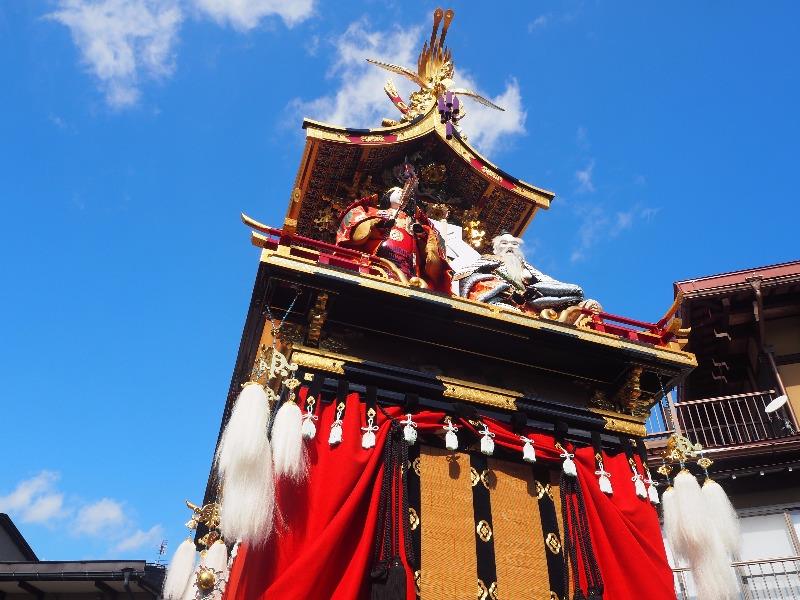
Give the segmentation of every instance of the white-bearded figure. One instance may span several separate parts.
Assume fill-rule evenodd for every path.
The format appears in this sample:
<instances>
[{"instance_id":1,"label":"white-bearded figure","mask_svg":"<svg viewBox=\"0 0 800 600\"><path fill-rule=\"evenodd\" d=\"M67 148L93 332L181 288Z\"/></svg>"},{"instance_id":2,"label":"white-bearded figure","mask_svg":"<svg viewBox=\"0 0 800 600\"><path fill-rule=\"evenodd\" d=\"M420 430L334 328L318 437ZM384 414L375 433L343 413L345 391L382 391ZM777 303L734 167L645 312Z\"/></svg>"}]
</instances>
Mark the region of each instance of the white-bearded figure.
<instances>
[{"instance_id":1,"label":"white-bearded figure","mask_svg":"<svg viewBox=\"0 0 800 600\"><path fill-rule=\"evenodd\" d=\"M522 240L506 233L492 239L493 254L484 255L468 267L456 273L453 279L458 282L459 295L470 299L539 315L551 319L573 323L579 318L582 310L567 310L572 308L600 310L599 304L592 300L585 300L581 286L559 281L539 271L526 261L521 248Z\"/></svg>"}]
</instances>

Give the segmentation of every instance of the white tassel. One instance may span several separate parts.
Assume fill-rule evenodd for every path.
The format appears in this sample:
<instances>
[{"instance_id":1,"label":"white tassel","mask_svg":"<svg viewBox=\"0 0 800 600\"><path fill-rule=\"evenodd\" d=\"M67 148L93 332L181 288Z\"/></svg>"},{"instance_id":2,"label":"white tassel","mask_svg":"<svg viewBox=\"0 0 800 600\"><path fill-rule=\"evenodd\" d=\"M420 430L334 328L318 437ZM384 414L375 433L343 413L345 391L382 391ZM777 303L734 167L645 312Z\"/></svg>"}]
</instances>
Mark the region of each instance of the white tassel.
<instances>
[{"instance_id":1,"label":"white tassel","mask_svg":"<svg viewBox=\"0 0 800 600\"><path fill-rule=\"evenodd\" d=\"M708 528L709 520L701 490L694 476L688 471L684 469L679 472L674 479L672 503L673 507L673 515L669 527L667 521L667 506L664 507L665 531L673 551L684 558L691 564L699 564L702 556L707 550L710 544L710 540L716 538L716 533Z\"/></svg>"},{"instance_id":2,"label":"white tassel","mask_svg":"<svg viewBox=\"0 0 800 600\"><path fill-rule=\"evenodd\" d=\"M220 504L220 529L225 539L246 541L256 546L265 543L273 529L275 506L275 489L272 454L270 445L265 435L265 447L262 453L256 460L228 471L223 480L222 498Z\"/></svg>"},{"instance_id":3,"label":"white tassel","mask_svg":"<svg viewBox=\"0 0 800 600\"><path fill-rule=\"evenodd\" d=\"M613 495L613 489L611 483L610 476L609 472L605 471L603 461L598 459L597 461L598 469L595 473L598 477L599 487L602 492L609 495Z\"/></svg>"},{"instance_id":4,"label":"white tassel","mask_svg":"<svg viewBox=\"0 0 800 600\"><path fill-rule=\"evenodd\" d=\"M343 439L343 424L342 417L344 413L345 405L341 403L337 406L336 417L330 428L328 443L332 446L340 444Z\"/></svg>"},{"instance_id":5,"label":"white tassel","mask_svg":"<svg viewBox=\"0 0 800 600\"><path fill-rule=\"evenodd\" d=\"M714 480L707 478L702 487L702 492L706 507L706 511L710 520L709 526L719 538L727 555L731 558L738 558L740 543L740 532L738 516L723 488Z\"/></svg>"},{"instance_id":6,"label":"white tassel","mask_svg":"<svg viewBox=\"0 0 800 600\"><path fill-rule=\"evenodd\" d=\"M302 413L295 401L287 400L280 408L276 414L272 430L272 451L276 477L285 477L298 482L307 476L307 468L305 448L302 443Z\"/></svg>"},{"instance_id":7,"label":"white tassel","mask_svg":"<svg viewBox=\"0 0 800 600\"><path fill-rule=\"evenodd\" d=\"M319 418L309 410L303 415L302 428L301 426L302 437L307 440L311 440L315 438L317 429L314 422Z\"/></svg>"},{"instance_id":8,"label":"white tassel","mask_svg":"<svg viewBox=\"0 0 800 600\"><path fill-rule=\"evenodd\" d=\"M573 477L577 477L577 469L575 464L573 460L574 454L570 453L565 449L558 444L558 448L562 450L562 452L559 456L565 459L562 464L563 472L567 475Z\"/></svg>"},{"instance_id":9,"label":"white tassel","mask_svg":"<svg viewBox=\"0 0 800 600\"><path fill-rule=\"evenodd\" d=\"M648 478L647 483L648 484L647 491L648 497L650 502L654 505L659 505L659 497L657 489L655 482Z\"/></svg>"},{"instance_id":10,"label":"white tassel","mask_svg":"<svg viewBox=\"0 0 800 600\"><path fill-rule=\"evenodd\" d=\"M448 419L444 427L445 431L445 446L447 450L454 451L458 450L458 440L456 434L458 427L454 425L450 419Z\"/></svg>"},{"instance_id":11,"label":"white tassel","mask_svg":"<svg viewBox=\"0 0 800 600\"><path fill-rule=\"evenodd\" d=\"M635 492L638 497L644 499L648 499L648 494L644 483L641 475L637 474L632 477L635 487Z\"/></svg>"},{"instance_id":12,"label":"white tassel","mask_svg":"<svg viewBox=\"0 0 800 600\"><path fill-rule=\"evenodd\" d=\"M275 394L254 382L245 385L236 402L221 439L216 462L218 474L223 488L220 506L220 530L225 538L231 540L241 539L257 545L266 541L272 530L275 504L274 481L271 446L267 436L267 428L269 420L269 400Z\"/></svg>"},{"instance_id":13,"label":"white tassel","mask_svg":"<svg viewBox=\"0 0 800 600\"><path fill-rule=\"evenodd\" d=\"M191 538L188 538L179 545L174 554L167 571L167 575L164 583L162 595L165 600L181 600L191 578L195 568L196 558L196 548L194 543Z\"/></svg>"},{"instance_id":14,"label":"white tassel","mask_svg":"<svg viewBox=\"0 0 800 600\"><path fill-rule=\"evenodd\" d=\"M404 425L403 432L405 441L410 445L416 444L417 438L417 425L412 419L412 415L407 413L406 419L400 422L400 424Z\"/></svg>"},{"instance_id":15,"label":"white tassel","mask_svg":"<svg viewBox=\"0 0 800 600\"><path fill-rule=\"evenodd\" d=\"M718 538L713 537L698 562L690 563L693 577L697 590L697 598L705 600L740 600L742 597L737 578L731 565L730 560L722 545L722 541Z\"/></svg>"},{"instance_id":16,"label":"white tassel","mask_svg":"<svg viewBox=\"0 0 800 600\"><path fill-rule=\"evenodd\" d=\"M379 430L378 426L374 425L374 417L370 416L368 418L366 427L362 427L361 429L364 433L362 435L362 448L367 449L375 448L376 442L375 432Z\"/></svg>"},{"instance_id":17,"label":"white tassel","mask_svg":"<svg viewBox=\"0 0 800 600\"><path fill-rule=\"evenodd\" d=\"M532 440L525 436L520 436L520 438L523 442L523 460L526 462L532 463L536 462L536 455Z\"/></svg>"},{"instance_id":18,"label":"white tassel","mask_svg":"<svg viewBox=\"0 0 800 600\"><path fill-rule=\"evenodd\" d=\"M262 454L267 436L267 431L270 415L269 397L267 391L259 383L249 382L244 386L235 403L229 420L221 438L217 454L217 469L221 477L231 468L237 465L258 460ZM274 393L270 389L269 394L274 397Z\"/></svg>"},{"instance_id":19,"label":"white tassel","mask_svg":"<svg viewBox=\"0 0 800 600\"><path fill-rule=\"evenodd\" d=\"M481 436L480 445L480 450L482 454L490 456L493 454L495 444L493 439L491 439L495 437L495 434L491 432L486 424L482 424L484 429L480 432Z\"/></svg>"},{"instance_id":20,"label":"white tassel","mask_svg":"<svg viewBox=\"0 0 800 600\"><path fill-rule=\"evenodd\" d=\"M661 498L663 519L663 524L664 534L674 554L678 551L674 547L673 541L677 535L679 515L676 514L676 509L674 499L674 488L669 484L664 491Z\"/></svg>"},{"instance_id":21,"label":"white tassel","mask_svg":"<svg viewBox=\"0 0 800 600\"><path fill-rule=\"evenodd\" d=\"M228 566L228 554L227 547L223 541L218 540L211 545L201 562L202 565L213 570L219 577L226 578Z\"/></svg>"},{"instance_id":22,"label":"white tassel","mask_svg":"<svg viewBox=\"0 0 800 600\"><path fill-rule=\"evenodd\" d=\"M635 494L642 499L647 499L648 495L643 479L638 470L636 462L633 458L629 458L628 461L633 475L631 479L633 481L635 489Z\"/></svg>"},{"instance_id":23,"label":"white tassel","mask_svg":"<svg viewBox=\"0 0 800 600\"><path fill-rule=\"evenodd\" d=\"M337 420L332 423L329 435L329 446L337 445L341 443L343 439L342 420Z\"/></svg>"},{"instance_id":24,"label":"white tassel","mask_svg":"<svg viewBox=\"0 0 800 600\"><path fill-rule=\"evenodd\" d=\"M196 600L200 597L199 590L197 584L197 577L200 569L200 565L198 565L193 571L190 577L188 584L183 592L182 597L181 595L182 600Z\"/></svg>"}]
</instances>

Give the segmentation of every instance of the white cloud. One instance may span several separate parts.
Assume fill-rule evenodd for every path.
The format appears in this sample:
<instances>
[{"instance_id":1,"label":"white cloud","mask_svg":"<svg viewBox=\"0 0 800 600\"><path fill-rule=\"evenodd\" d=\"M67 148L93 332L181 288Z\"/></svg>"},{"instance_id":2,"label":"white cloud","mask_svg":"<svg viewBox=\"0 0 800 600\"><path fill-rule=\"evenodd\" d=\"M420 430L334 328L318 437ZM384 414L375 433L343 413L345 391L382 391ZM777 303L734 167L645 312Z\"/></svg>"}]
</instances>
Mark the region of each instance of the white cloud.
<instances>
[{"instance_id":1,"label":"white cloud","mask_svg":"<svg viewBox=\"0 0 800 600\"><path fill-rule=\"evenodd\" d=\"M398 27L383 31L370 29L367 21L363 19L350 24L344 33L333 41L333 63L328 73L328 78L338 78L339 86L334 93L306 101L296 98L288 105L297 113L337 125L358 128L379 127L383 117L398 118L399 114L386 97L383 87L387 79L391 79L404 99L408 100L410 93L419 88L401 76L395 75L367 63L366 57L413 68L417 61L418 52L422 45L421 34L424 29L420 26L402 29ZM502 93L490 99L507 110L502 112L480 105L468 98L463 99L467 115L461 124L470 141L483 152L488 153L495 149L507 135L524 133L526 114L522 107L522 100L517 80L511 79ZM467 72L457 71L455 77L457 87L465 87L480 93L480 88Z\"/></svg>"},{"instance_id":2,"label":"white cloud","mask_svg":"<svg viewBox=\"0 0 800 600\"><path fill-rule=\"evenodd\" d=\"M110 106L117 108L124 108L135 104L139 99L141 82L145 79L158 79L171 75L174 70L174 49L182 16L177 0L58 0L58 10L46 16L70 28L74 42L80 50L83 61L89 71L97 78Z\"/></svg>"},{"instance_id":3,"label":"white cloud","mask_svg":"<svg viewBox=\"0 0 800 600\"><path fill-rule=\"evenodd\" d=\"M586 150L590 147L587 128L583 126L579 126L576 132L576 142L579 148Z\"/></svg>"},{"instance_id":4,"label":"white cloud","mask_svg":"<svg viewBox=\"0 0 800 600\"><path fill-rule=\"evenodd\" d=\"M19 483L14 490L7 495L0 497L0 512L9 513L26 523L38 523L45 524L64 515L63 500L63 495L54 488L59 477L57 473L46 471L42 471L35 476Z\"/></svg>"},{"instance_id":5,"label":"white cloud","mask_svg":"<svg viewBox=\"0 0 800 600\"><path fill-rule=\"evenodd\" d=\"M638 204L627 210L610 213L601 206L575 206L581 217L581 224L578 230L578 242L570 257L572 262L578 262L586 258L591 249L603 240L616 238L622 233L632 228L637 221L651 222L661 208L645 207Z\"/></svg>"},{"instance_id":6,"label":"white cloud","mask_svg":"<svg viewBox=\"0 0 800 600\"><path fill-rule=\"evenodd\" d=\"M122 504L109 498L105 498L84 506L79 509L73 524L73 533L82 534L92 536L111 534L128 524L128 520L123 510Z\"/></svg>"},{"instance_id":7,"label":"white cloud","mask_svg":"<svg viewBox=\"0 0 800 600\"><path fill-rule=\"evenodd\" d=\"M163 539L164 531L162 525L155 525L146 531L138 529L134 532L125 536L113 549L117 552L124 552L137 550L146 546L151 546L156 549Z\"/></svg>"},{"instance_id":8,"label":"white cloud","mask_svg":"<svg viewBox=\"0 0 800 600\"><path fill-rule=\"evenodd\" d=\"M376 58L387 62L406 65L415 63L414 54L421 28L403 29L397 27L388 31L368 31L366 21L362 20L350 24L346 31L334 41L334 61L328 73L329 78L338 78L340 82L338 89L333 94L306 101L295 99L290 104L296 111L320 120L350 127L373 127L379 124L382 117L390 116L397 117L389 111L394 110L383 91L383 85L390 76L406 99L415 86L401 77L394 76L366 62L366 58Z\"/></svg>"},{"instance_id":9,"label":"white cloud","mask_svg":"<svg viewBox=\"0 0 800 600\"><path fill-rule=\"evenodd\" d=\"M467 135L469 143L477 148L483 153L488 154L496 150L507 136L524 134L527 114L523 107L519 85L516 79L511 79L506 85L504 92L497 96L488 98L506 110L502 112L476 103L468 98L463 102L467 105L465 118L460 124ZM457 86L474 90L478 90L472 79L462 74L457 80Z\"/></svg>"},{"instance_id":10,"label":"white cloud","mask_svg":"<svg viewBox=\"0 0 800 600\"><path fill-rule=\"evenodd\" d=\"M313 14L314 0L192 0L196 7L220 25L229 25L235 29L242 31L250 30L256 27L262 19L273 16L280 17L289 28L309 18Z\"/></svg>"},{"instance_id":11,"label":"white cloud","mask_svg":"<svg viewBox=\"0 0 800 600\"><path fill-rule=\"evenodd\" d=\"M528 32L534 32L535 30L544 28L549 22L552 16L548 14L544 14L539 16L531 22L528 26Z\"/></svg>"},{"instance_id":12,"label":"white cloud","mask_svg":"<svg viewBox=\"0 0 800 600\"><path fill-rule=\"evenodd\" d=\"M578 189L579 192L595 192L595 187L592 179L595 162L592 158L585 169L576 171L575 176L579 184Z\"/></svg>"}]
</instances>

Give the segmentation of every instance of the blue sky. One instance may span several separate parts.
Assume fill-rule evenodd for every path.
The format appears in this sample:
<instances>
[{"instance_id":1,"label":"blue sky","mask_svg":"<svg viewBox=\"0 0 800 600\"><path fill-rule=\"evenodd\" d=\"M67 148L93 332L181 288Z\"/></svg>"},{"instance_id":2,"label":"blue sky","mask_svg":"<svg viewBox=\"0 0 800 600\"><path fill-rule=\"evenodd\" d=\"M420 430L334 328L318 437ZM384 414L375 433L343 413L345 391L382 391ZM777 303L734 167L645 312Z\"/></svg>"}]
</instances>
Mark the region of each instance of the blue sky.
<instances>
[{"instance_id":1,"label":"blue sky","mask_svg":"<svg viewBox=\"0 0 800 600\"><path fill-rule=\"evenodd\" d=\"M393 110L380 89L386 75L363 64L364 56L411 62L428 30L433 3L243 0L52 0L0 3L0 196L3 212L0 246L0 395L3 411L0 511L9 511L40 557L50 559L125 557L155 558L162 537L174 548L184 535L184 498L201 500L258 258L237 215L241 210L264 222L280 224L303 147L301 115L340 121L349 126L375 126ZM474 143L506 171L558 194L551 210L539 214L525 236L529 258L547 273L582 285L611 312L655 321L670 304L673 280L796 259L799 78L800 10L795 3L528 2L510 3L457 2L449 40L460 79L507 106L507 114L493 116L472 106L462 124Z\"/></svg>"}]
</instances>

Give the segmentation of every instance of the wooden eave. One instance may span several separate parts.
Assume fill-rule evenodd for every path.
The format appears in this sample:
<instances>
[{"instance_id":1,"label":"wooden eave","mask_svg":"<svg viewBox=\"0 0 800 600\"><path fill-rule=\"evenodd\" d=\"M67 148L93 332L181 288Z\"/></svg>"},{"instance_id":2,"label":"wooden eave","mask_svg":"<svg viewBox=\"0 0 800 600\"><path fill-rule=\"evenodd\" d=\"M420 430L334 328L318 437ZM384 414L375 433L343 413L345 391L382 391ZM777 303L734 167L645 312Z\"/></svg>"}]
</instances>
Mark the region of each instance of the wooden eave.
<instances>
[{"instance_id":1,"label":"wooden eave","mask_svg":"<svg viewBox=\"0 0 800 600\"><path fill-rule=\"evenodd\" d=\"M554 193L527 183L508 174L492 163L456 135L449 140L435 110L415 121L385 128L363 129L344 128L308 119L304 120L303 127L306 131L306 143L284 225L286 231L330 242L330 232L316 231L316 219L337 187L342 185L355 186L365 174L375 175L383 169L393 166L424 145L433 144L436 152L449 164L448 174L453 178L447 185L470 206L477 206L489 237L506 230L518 236L522 235L538 209L548 209L554 197Z\"/></svg>"}]
</instances>

